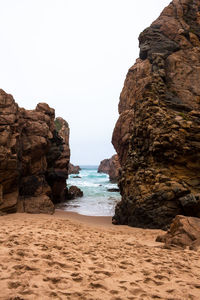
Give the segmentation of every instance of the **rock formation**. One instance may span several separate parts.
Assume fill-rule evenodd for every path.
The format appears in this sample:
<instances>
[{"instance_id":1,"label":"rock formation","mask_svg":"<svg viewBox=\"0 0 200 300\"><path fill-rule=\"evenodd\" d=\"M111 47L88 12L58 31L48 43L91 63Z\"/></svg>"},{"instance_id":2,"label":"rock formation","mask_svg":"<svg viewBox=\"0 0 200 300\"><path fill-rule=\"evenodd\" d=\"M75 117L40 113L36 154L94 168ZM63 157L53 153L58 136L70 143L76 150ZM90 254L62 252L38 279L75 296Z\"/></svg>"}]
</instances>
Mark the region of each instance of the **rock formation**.
<instances>
[{"instance_id":1,"label":"rock formation","mask_svg":"<svg viewBox=\"0 0 200 300\"><path fill-rule=\"evenodd\" d=\"M74 199L79 197L83 197L83 192L76 186L70 186L69 190L68 188L68 192L67 199L69 200Z\"/></svg>"},{"instance_id":2,"label":"rock formation","mask_svg":"<svg viewBox=\"0 0 200 300\"><path fill-rule=\"evenodd\" d=\"M15 211L34 213L53 213L54 209L54 203L65 199L65 194L66 180L68 176L69 150L68 137L69 139L69 129L67 123L65 123L66 131L66 135L64 141L55 129L54 121L55 115L54 110L44 103L39 103L35 110L27 110L18 107L12 96L0 89L0 129L1 133L0 138L0 214L6 213L17 212Z\"/></svg>"},{"instance_id":3,"label":"rock formation","mask_svg":"<svg viewBox=\"0 0 200 300\"><path fill-rule=\"evenodd\" d=\"M120 169L120 165L118 157L118 155L114 155L109 159L105 159L101 161L99 166L98 169L98 173L105 173L109 175L109 178L111 182L117 182L117 180L119 176Z\"/></svg>"},{"instance_id":4,"label":"rock formation","mask_svg":"<svg viewBox=\"0 0 200 300\"><path fill-rule=\"evenodd\" d=\"M114 224L127 224L133 226L157 228L167 228L173 218L178 214L200 217L200 87L199 83L200 69L200 0L174 0L163 11L157 20L139 35L140 57L129 70L120 96L119 109L119 118L114 129L112 141L118 154L122 168L122 172L119 182L120 191L122 196L122 201L117 205L113 219Z\"/></svg>"},{"instance_id":5,"label":"rock formation","mask_svg":"<svg viewBox=\"0 0 200 300\"><path fill-rule=\"evenodd\" d=\"M159 236L157 237L156 241L165 243L165 247L179 247L184 248L188 247L192 250L196 250L200 245L200 218L181 216L177 215L173 221L168 231L165 235Z\"/></svg>"},{"instance_id":6,"label":"rock formation","mask_svg":"<svg viewBox=\"0 0 200 300\"><path fill-rule=\"evenodd\" d=\"M46 179L48 183L51 187L53 200L54 203L58 203L66 200L67 195L66 186L66 180L68 177L68 168L70 156L69 139L69 126L67 122L63 119L61 117L57 117L54 122L55 127L53 139L51 141L51 145L50 149L47 154L48 169L47 170Z\"/></svg>"},{"instance_id":7,"label":"rock formation","mask_svg":"<svg viewBox=\"0 0 200 300\"><path fill-rule=\"evenodd\" d=\"M108 174L110 167L110 159L105 159L101 161L99 166L98 169L98 173L103 173Z\"/></svg>"},{"instance_id":8,"label":"rock formation","mask_svg":"<svg viewBox=\"0 0 200 300\"><path fill-rule=\"evenodd\" d=\"M74 166L73 164L69 163L68 175L69 174L79 174L79 171L82 169L78 166Z\"/></svg>"}]
</instances>

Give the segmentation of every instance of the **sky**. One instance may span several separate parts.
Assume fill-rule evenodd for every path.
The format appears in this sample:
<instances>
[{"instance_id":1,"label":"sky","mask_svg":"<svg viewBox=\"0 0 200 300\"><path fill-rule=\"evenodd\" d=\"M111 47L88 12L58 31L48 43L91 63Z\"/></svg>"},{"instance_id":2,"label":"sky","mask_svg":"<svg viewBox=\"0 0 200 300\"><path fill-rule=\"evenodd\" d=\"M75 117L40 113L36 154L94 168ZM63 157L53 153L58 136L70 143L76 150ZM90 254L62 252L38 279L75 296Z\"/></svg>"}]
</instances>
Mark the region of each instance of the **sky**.
<instances>
[{"instance_id":1,"label":"sky","mask_svg":"<svg viewBox=\"0 0 200 300\"><path fill-rule=\"evenodd\" d=\"M118 117L118 104L120 95L128 69L134 64L139 55L138 40L139 34L159 16L164 7L172 1L166 0L50 0L0 0L0 35L1 39L0 56L0 87L8 93L12 94L19 106L28 109L34 109L39 102L45 102L55 109L56 115L62 117L69 123L70 135L71 163L82 165L98 165L101 160L111 157L115 152L111 143L112 133Z\"/></svg>"}]
</instances>

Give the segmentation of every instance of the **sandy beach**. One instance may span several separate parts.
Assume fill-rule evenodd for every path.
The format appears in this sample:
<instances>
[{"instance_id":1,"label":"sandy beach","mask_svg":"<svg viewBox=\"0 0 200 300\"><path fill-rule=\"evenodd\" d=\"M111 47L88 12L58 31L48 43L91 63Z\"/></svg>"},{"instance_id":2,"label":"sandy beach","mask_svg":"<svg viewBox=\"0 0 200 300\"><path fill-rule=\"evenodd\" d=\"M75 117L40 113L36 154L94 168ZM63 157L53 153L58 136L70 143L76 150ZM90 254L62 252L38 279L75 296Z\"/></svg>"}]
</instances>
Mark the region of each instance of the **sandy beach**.
<instances>
[{"instance_id":1,"label":"sandy beach","mask_svg":"<svg viewBox=\"0 0 200 300\"><path fill-rule=\"evenodd\" d=\"M13 214L0 217L0 277L0 299L6 300L39 299L75 299L96 300L107 299L114 300L137 299L169 299L173 300L192 299L200 299L200 262L199 257L200 251L195 252L190 250L174 250L164 249L162 244L155 242L156 235L163 233L159 230L149 230L111 225L111 217L88 217L66 212L57 211L54 215Z\"/></svg>"}]
</instances>

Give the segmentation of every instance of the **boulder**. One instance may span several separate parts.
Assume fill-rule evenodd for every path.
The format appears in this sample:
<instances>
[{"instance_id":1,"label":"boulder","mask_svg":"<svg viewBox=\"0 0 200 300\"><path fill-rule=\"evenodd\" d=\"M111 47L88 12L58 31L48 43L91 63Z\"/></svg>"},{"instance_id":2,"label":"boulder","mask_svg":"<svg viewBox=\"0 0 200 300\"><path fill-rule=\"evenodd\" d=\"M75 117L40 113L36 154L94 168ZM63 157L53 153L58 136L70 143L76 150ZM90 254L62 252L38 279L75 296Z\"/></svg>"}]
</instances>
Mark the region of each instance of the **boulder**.
<instances>
[{"instance_id":1,"label":"boulder","mask_svg":"<svg viewBox=\"0 0 200 300\"><path fill-rule=\"evenodd\" d=\"M191 216L200 217L200 133L200 87L199 83L200 73L200 17L199 13L200 1L187 0L181 1L174 0L166 7L156 21L139 35L140 54L134 65L129 70L120 96L119 109L119 118L113 132L112 142L117 152L122 169L118 183L122 199L116 206L113 222L117 224L126 224L132 226L167 229L175 216L179 214Z\"/></svg>"},{"instance_id":2,"label":"boulder","mask_svg":"<svg viewBox=\"0 0 200 300\"><path fill-rule=\"evenodd\" d=\"M117 180L119 176L120 169L120 165L118 157L118 155L114 155L109 159L105 159L101 161L99 166L98 169L98 173L105 173L109 175L109 178L111 182L117 182Z\"/></svg>"},{"instance_id":3,"label":"boulder","mask_svg":"<svg viewBox=\"0 0 200 300\"><path fill-rule=\"evenodd\" d=\"M68 176L68 166L70 153L68 140L69 138L69 128L67 123L65 123L66 133L64 138L61 137L55 127L54 121L55 117L54 109L50 108L47 103L39 103L35 110L27 110L18 107L12 96L0 89L0 129L1 133L0 140L0 214L11 213L18 211L22 212L39 213L54 213L54 203L65 199L66 191L66 180Z\"/></svg>"},{"instance_id":4,"label":"boulder","mask_svg":"<svg viewBox=\"0 0 200 300\"><path fill-rule=\"evenodd\" d=\"M83 197L83 192L76 186L70 186L70 188L68 190L68 195L67 197L69 200L74 199L79 197Z\"/></svg>"},{"instance_id":5,"label":"boulder","mask_svg":"<svg viewBox=\"0 0 200 300\"><path fill-rule=\"evenodd\" d=\"M166 234L161 236L156 237L156 241L165 243L165 247L177 247L184 248L188 247L192 250L196 250L200 245L200 218L181 216L183 215L177 215L173 221L170 226L170 228Z\"/></svg>"}]
</instances>

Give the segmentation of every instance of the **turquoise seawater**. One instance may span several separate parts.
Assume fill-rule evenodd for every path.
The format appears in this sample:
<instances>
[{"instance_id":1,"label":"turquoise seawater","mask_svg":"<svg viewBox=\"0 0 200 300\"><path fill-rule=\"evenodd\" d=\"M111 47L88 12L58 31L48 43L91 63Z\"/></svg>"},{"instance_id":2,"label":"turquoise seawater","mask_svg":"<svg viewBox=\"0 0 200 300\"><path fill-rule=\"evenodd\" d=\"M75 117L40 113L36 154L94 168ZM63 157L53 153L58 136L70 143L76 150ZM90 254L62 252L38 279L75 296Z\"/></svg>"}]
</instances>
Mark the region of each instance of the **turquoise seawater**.
<instances>
[{"instance_id":1,"label":"turquoise seawater","mask_svg":"<svg viewBox=\"0 0 200 300\"><path fill-rule=\"evenodd\" d=\"M110 192L106 190L112 188L117 188L117 184L110 183L108 175L103 173L97 173L98 166L80 166L81 170L79 174L71 174L67 182L67 186L75 185L80 188L83 192L84 196L70 201L66 202L63 208L64 210L69 211L76 212L83 215L94 216L114 216L114 209L116 204L121 198L119 192ZM76 176L80 176L82 178L73 178Z\"/></svg>"}]
</instances>

